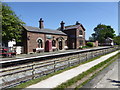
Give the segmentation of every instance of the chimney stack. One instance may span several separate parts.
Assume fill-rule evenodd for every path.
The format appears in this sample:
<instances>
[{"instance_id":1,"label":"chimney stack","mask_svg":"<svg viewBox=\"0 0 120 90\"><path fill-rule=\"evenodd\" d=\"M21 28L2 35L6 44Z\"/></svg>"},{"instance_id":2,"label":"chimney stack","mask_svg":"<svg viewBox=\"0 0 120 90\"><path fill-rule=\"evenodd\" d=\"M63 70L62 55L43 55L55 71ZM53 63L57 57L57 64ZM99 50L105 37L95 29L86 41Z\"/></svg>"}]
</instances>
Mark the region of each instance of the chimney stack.
<instances>
[{"instance_id":1,"label":"chimney stack","mask_svg":"<svg viewBox=\"0 0 120 90\"><path fill-rule=\"evenodd\" d=\"M64 24L65 24L62 20L60 24L61 24L61 29L59 30L63 31L65 28Z\"/></svg>"},{"instance_id":2,"label":"chimney stack","mask_svg":"<svg viewBox=\"0 0 120 90\"><path fill-rule=\"evenodd\" d=\"M77 21L76 20L76 25L80 25L81 24Z\"/></svg>"},{"instance_id":3,"label":"chimney stack","mask_svg":"<svg viewBox=\"0 0 120 90\"><path fill-rule=\"evenodd\" d=\"M39 23L39 27L40 29L44 28L43 22L45 22L41 19L43 18L40 18Z\"/></svg>"}]
</instances>

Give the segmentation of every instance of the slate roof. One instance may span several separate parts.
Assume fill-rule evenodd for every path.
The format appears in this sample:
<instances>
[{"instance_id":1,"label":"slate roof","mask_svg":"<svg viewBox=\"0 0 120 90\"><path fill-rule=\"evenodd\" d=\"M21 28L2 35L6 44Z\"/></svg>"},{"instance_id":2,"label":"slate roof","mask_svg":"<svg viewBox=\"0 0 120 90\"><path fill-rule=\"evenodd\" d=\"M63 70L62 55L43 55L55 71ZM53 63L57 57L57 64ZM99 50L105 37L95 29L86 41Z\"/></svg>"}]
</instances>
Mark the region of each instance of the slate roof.
<instances>
[{"instance_id":1,"label":"slate roof","mask_svg":"<svg viewBox=\"0 0 120 90\"><path fill-rule=\"evenodd\" d=\"M41 29L36 27L28 26L23 26L27 31L40 33L52 34L63 35L68 35L66 34L61 31L48 29L45 28Z\"/></svg>"},{"instance_id":2,"label":"slate roof","mask_svg":"<svg viewBox=\"0 0 120 90\"><path fill-rule=\"evenodd\" d=\"M71 26L67 26L66 25L65 30L70 29L75 29L79 27L81 25L69 25Z\"/></svg>"},{"instance_id":3,"label":"slate roof","mask_svg":"<svg viewBox=\"0 0 120 90\"><path fill-rule=\"evenodd\" d=\"M76 29L81 26L85 32L85 29L82 24L78 24L80 25L73 25L65 26L65 29L63 30L75 29ZM60 26L59 28L56 30L60 30Z\"/></svg>"}]
</instances>

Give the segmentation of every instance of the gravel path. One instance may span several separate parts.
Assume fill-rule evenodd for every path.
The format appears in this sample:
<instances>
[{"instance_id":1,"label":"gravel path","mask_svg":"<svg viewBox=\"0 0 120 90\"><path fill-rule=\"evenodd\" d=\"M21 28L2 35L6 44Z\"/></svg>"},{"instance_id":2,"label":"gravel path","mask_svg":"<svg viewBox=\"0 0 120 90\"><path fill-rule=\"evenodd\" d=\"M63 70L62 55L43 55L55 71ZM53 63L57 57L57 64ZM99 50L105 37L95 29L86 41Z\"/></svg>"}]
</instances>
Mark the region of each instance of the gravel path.
<instances>
[{"instance_id":1,"label":"gravel path","mask_svg":"<svg viewBox=\"0 0 120 90\"><path fill-rule=\"evenodd\" d=\"M30 86L26 88L54 88L59 85L63 83L64 82L65 82L70 79L78 75L87 70L101 62L105 61L105 60L114 55L118 53L120 51L116 51L116 52L111 53L107 55L100 57L100 58L85 64L81 65L77 67L66 71L59 74L53 76L38 83Z\"/></svg>"}]
</instances>

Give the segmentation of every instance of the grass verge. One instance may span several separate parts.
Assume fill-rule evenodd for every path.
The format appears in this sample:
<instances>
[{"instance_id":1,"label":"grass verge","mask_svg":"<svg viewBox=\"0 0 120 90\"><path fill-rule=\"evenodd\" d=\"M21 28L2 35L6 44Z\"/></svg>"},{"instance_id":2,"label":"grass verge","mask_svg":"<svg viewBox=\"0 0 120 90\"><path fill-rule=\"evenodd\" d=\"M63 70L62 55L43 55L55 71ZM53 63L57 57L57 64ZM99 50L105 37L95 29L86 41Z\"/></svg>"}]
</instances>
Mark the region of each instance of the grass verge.
<instances>
[{"instance_id":1,"label":"grass verge","mask_svg":"<svg viewBox=\"0 0 120 90\"><path fill-rule=\"evenodd\" d=\"M63 72L76 67L83 64L90 62L97 59L101 57L101 56L96 57L94 58L81 63L74 66L69 67L65 69L57 71L54 73L52 73L48 75L41 77L28 81L24 83L21 83L21 84L14 87L12 88L25 88L29 86L37 83L50 77ZM83 78L85 75L82 75ZM103 56L105 55L101 55Z\"/></svg>"},{"instance_id":2,"label":"grass verge","mask_svg":"<svg viewBox=\"0 0 120 90\"><path fill-rule=\"evenodd\" d=\"M88 70L82 73L82 74L80 74L79 75L67 81L67 82L63 83L52 90L57 90L57 89L60 89L60 90L68 87L68 86L70 86L76 83L78 81L82 79L83 78L93 72L102 66L108 63L109 61L111 61L114 57L116 57L117 55L120 54L120 53L119 53L109 58L110 58L94 66L94 67L91 68ZM79 87L82 87L86 83L89 81L88 79L87 81L83 82ZM92 79L93 76L91 78ZM111 63L112 63L112 62ZM95 75L94 75L95 76ZM78 88L78 87L77 88Z\"/></svg>"}]
</instances>

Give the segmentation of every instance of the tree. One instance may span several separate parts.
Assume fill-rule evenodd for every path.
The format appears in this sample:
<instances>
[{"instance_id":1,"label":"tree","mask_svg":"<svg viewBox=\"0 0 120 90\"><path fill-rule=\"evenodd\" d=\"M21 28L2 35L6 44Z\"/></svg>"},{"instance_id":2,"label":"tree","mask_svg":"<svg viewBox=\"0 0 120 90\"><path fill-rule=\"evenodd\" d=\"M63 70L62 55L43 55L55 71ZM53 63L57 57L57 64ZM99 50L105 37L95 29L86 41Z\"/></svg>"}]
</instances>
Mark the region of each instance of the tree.
<instances>
[{"instance_id":1,"label":"tree","mask_svg":"<svg viewBox=\"0 0 120 90\"><path fill-rule=\"evenodd\" d=\"M22 27L23 24L26 24L20 20L16 15L14 11L12 11L10 7L5 3L2 3L2 41L5 45L8 41L10 41L14 39L17 41L15 42L21 42L21 38L20 40L21 37Z\"/></svg>"},{"instance_id":2,"label":"tree","mask_svg":"<svg viewBox=\"0 0 120 90\"><path fill-rule=\"evenodd\" d=\"M101 43L104 43L106 41L104 40L108 38L108 37L113 39L115 36L114 32L115 34L115 32L113 28L110 27L112 26L108 26L103 24L98 24L100 25L96 25L98 26L94 28L95 33L92 34L92 37L89 38L95 41L98 40L100 44Z\"/></svg>"},{"instance_id":3,"label":"tree","mask_svg":"<svg viewBox=\"0 0 120 90\"><path fill-rule=\"evenodd\" d=\"M91 37L90 35L89 40L93 42L94 41L95 41L93 37Z\"/></svg>"},{"instance_id":4,"label":"tree","mask_svg":"<svg viewBox=\"0 0 120 90\"><path fill-rule=\"evenodd\" d=\"M114 39L114 43L117 43L115 44L120 45L120 36L115 36L117 37L114 37L113 41Z\"/></svg>"}]
</instances>

